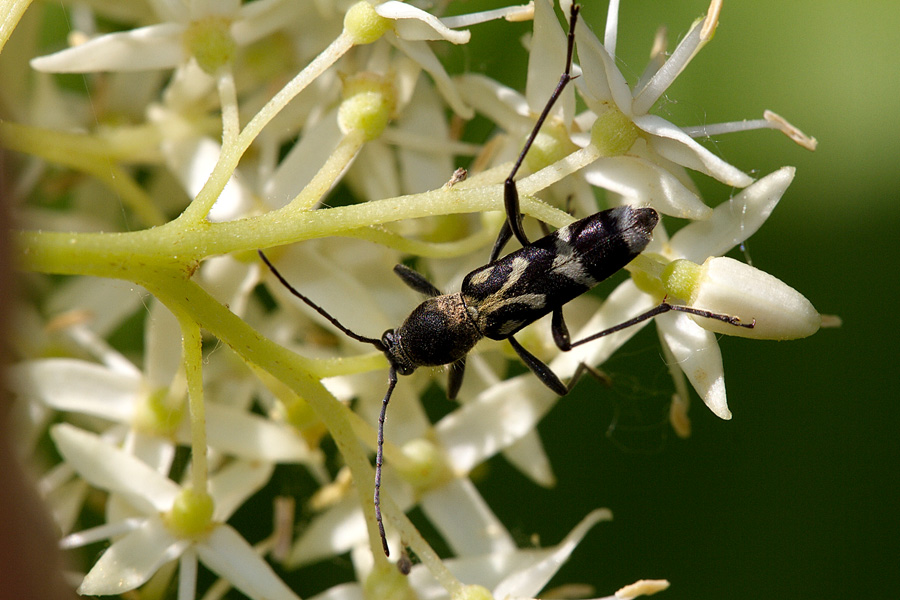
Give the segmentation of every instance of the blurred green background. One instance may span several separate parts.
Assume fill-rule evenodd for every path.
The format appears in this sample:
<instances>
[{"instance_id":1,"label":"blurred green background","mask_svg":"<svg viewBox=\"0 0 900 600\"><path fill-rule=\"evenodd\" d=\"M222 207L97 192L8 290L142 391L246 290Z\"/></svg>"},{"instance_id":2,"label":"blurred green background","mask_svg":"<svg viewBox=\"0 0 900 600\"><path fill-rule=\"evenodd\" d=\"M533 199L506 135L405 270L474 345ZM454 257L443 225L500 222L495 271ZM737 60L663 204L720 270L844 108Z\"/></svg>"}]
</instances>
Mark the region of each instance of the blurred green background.
<instances>
[{"instance_id":1,"label":"blurred green background","mask_svg":"<svg viewBox=\"0 0 900 600\"><path fill-rule=\"evenodd\" d=\"M764 109L774 110L820 142L815 153L802 149L773 130L723 136L707 146L757 178L787 164L799 168L793 184L764 228L750 239L746 250L753 263L803 292L822 313L840 315L844 325L799 341L777 343L722 339L732 422L719 421L694 397L692 438L681 440L653 424L660 410L649 407L672 389L651 327L631 341L607 367L614 380L610 390L590 382L559 404L540 426L560 482L554 491L539 490L498 459L482 488L506 525L524 537L539 531L543 543L556 543L589 509L611 507L616 520L595 527L556 581L590 583L601 596L640 578L667 578L673 583L665 598L896 598L900 592L900 485L900 393L897 343L887 334L896 330L900 269L897 241L900 222L900 5L895 0L861 3L831 1L725 0L717 33L678 79L657 112L682 125L760 118ZM621 8L618 59L625 72L641 73L657 26L669 26L670 50L707 6L701 1L624 0ZM512 52L494 52L495 58L471 65L521 88L525 66L509 63ZM607 2L585 0L583 15L602 39ZM731 191L696 177L711 205L726 200ZM614 414L640 413L643 400L646 430L635 429L641 418L620 419L609 438L606 434ZM491 56L479 49L497 37L475 28L471 56ZM509 506L509 497L529 499Z\"/></svg>"}]
</instances>

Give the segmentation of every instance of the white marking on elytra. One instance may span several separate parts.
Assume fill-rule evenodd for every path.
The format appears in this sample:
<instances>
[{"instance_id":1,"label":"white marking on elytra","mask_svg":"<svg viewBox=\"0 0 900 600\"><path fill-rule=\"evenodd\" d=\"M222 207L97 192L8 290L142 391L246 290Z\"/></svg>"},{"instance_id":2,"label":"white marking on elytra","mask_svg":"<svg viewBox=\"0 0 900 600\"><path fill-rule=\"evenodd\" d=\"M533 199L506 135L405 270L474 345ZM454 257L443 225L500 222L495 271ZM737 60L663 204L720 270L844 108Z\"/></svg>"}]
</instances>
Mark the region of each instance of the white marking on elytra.
<instances>
[{"instance_id":1,"label":"white marking on elytra","mask_svg":"<svg viewBox=\"0 0 900 600\"><path fill-rule=\"evenodd\" d=\"M516 257L512 262L510 274L509 272L506 280L498 293L502 295L505 291L515 284L522 277L530 263L530 261L522 257Z\"/></svg>"},{"instance_id":2,"label":"white marking on elytra","mask_svg":"<svg viewBox=\"0 0 900 600\"><path fill-rule=\"evenodd\" d=\"M469 285L480 285L486 282L489 278L493 272L495 268L494 266L489 266L474 274L469 281Z\"/></svg>"},{"instance_id":3,"label":"white marking on elytra","mask_svg":"<svg viewBox=\"0 0 900 600\"><path fill-rule=\"evenodd\" d=\"M494 309L513 304L523 304L531 308L540 309L546 305L546 294L541 294L529 293L508 298L499 302L494 305Z\"/></svg>"},{"instance_id":4,"label":"white marking on elytra","mask_svg":"<svg viewBox=\"0 0 900 600\"><path fill-rule=\"evenodd\" d=\"M484 331L489 315L506 306L520 304L538 310L546 306L547 295L531 293L508 296L507 291L520 280L531 263L527 258L517 257L511 261L511 269L501 287L495 292L487 296L476 304L469 304L466 311L472 316L480 330ZM521 326L523 322L519 320L502 324L501 331L504 335Z\"/></svg>"},{"instance_id":5,"label":"white marking on elytra","mask_svg":"<svg viewBox=\"0 0 900 600\"><path fill-rule=\"evenodd\" d=\"M569 243L569 232L567 231L565 237L559 235L555 241L555 256L551 266L551 272L568 278L585 287L593 287L597 282L584 267L575 251L574 246Z\"/></svg>"},{"instance_id":6,"label":"white marking on elytra","mask_svg":"<svg viewBox=\"0 0 900 600\"><path fill-rule=\"evenodd\" d=\"M555 231L555 235L557 239L567 243L570 242L572 233L571 229L570 224L560 228Z\"/></svg>"}]
</instances>

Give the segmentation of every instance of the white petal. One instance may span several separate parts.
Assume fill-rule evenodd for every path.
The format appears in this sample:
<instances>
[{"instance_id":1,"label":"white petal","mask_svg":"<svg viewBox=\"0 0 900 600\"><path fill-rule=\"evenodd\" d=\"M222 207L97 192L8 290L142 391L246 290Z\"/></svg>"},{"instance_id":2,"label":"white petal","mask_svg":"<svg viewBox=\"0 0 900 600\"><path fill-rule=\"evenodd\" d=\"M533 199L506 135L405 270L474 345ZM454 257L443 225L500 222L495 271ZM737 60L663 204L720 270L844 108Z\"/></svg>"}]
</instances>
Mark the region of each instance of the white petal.
<instances>
[{"instance_id":1,"label":"white petal","mask_svg":"<svg viewBox=\"0 0 900 600\"><path fill-rule=\"evenodd\" d=\"M363 592L363 587L359 583L354 582L350 583L345 583L336 585L308 599L310 600L365 600L366 598ZM419 598L423 598L420 594Z\"/></svg>"},{"instance_id":2,"label":"white petal","mask_svg":"<svg viewBox=\"0 0 900 600\"><path fill-rule=\"evenodd\" d=\"M551 463L547 456L540 438L536 430L529 431L521 438L503 450L503 455L512 465L539 485L546 488L553 487L556 483L556 478L553 472Z\"/></svg>"},{"instance_id":3,"label":"white petal","mask_svg":"<svg viewBox=\"0 0 900 600\"><path fill-rule=\"evenodd\" d=\"M611 57L615 57L616 53L618 25L619 7L619 0L610 0L608 8L605 28L604 43L604 47Z\"/></svg>"},{"instance_id":4,"label":"white petal","mask_svg":"<svg viewBox=\"0 0 900 600\"><path fill-rule=\"evenodd\" d=\"M274 422L240 409L210 403L206 408L208 439L210 447L229 455L245 459L281 463L288 462L292 463L310 461L310 453L304 441L287 425ZM186 443L190 441L189 428L186 424L179 432L179 442Z\"/></svg>"},{"instance_id":5,"label":"white petal","mask_svg":"<svg viewBox=\"0 0 900 600\"><path fill-rule=\"evenodd\" d=\"M136 505L150 512L161 512L170 509L176 496L180 491L179 486L134 457L104 442L99 436L82 430L68 424L62 423L51 428L50 434L63 458L88 482L99 488L127 495Z\"/></svg>"},{"instance_id":6,"label":"white petal","mask_svg":"<svg viewBox=\"0 0 900 600\"><path fill-rule=\"evenodd\" d=\"M673 257L684 258L700 264L708 257L721 255L747 239L758 230L771 213L792 181L796 170L792 167L783 167L746 188L730 200L719 205L713 212L711 217L705 221L691 223L674 234L669 244Z\"/></svg>"},{"instance_id":7,"label":"white petal","mask_svg":"<svg viewBox=\"0 0 900 600\"><path fill-rule=\"evenodd\" d=\"M169 473L175 453L176 448L175 444L170 438L146 434L129 429L125 436L125 444L123 448L159 473L165 474ZM103 439L110 440L109 431L105 431Z\"/></svg>"},{"instance_id":8,"label":"white petal","mask_svg":"<svg viewBox=\"0 0 900 600\"><path fill-rule=\"evenodd\" d=\"M102 337L92 329L86 322L67 328L65 332L76 344L98 360L111 371L138 378L142 377L141 372L133 363L115 349Z\"/></svg>"},{"instance_id":9,"label":"white petal","mask_svg":"<svg viewBox=\"0 0 900 600\"><path fill-rule=\"evenodd\" d=\"M676 177L647 160L631 156L622 156L601 159L590 165L582 171L585 180L594 185L622 195L634 206L651 206L664 214L680 218L699 220L707 219L712 211L697 195L682 184Z\"/></svg>"},{"instance_id":10,"label":"white petal","mask_svg":"<svg viewBox=\"0 0 900 600\"><path fill-rule=\"evenodd\" d=\"M83 504L88 495L89 489L88 483L78 477L50 491L44 499L53 517L53 521L57 526L62 534L68 534L74 526L83 509Z\"/></svg>"},{"instance_id":11,"label":"white petal","mask_svg":"<svg viewBox=\"0 0 900 600\"><path fill-rule=\"evenodd\" d=\"M254 2L243 4L238 11L239 17L232 25L231 32L236 43L241 46L247 45L264 37L277 30L284 28L287 24L305 22L299 19L308 16L304 13L310 12L311 3L307 3L278 0L259 0Z\"/></svg>"},{"instance_id":12,"label":"white petal","mask_svg":"<svg viewBox=\"0 0 900 600\"><path fill-rule=\"evenodd\" d=\"M449 28L434 16L407 3L394 0L390 0L375 7L376 12L382 17L395 20L394 28L398 36L404 39L412 41L433 40L443 39L455 44L467 44L471 36L469 31L456 31Z\"/></svg>"},{"instance_id":13,"label":"white petal","mask_svg":"<svg viewBox=\"0 0 900 600\"><path fill-rule=\"evenodd\" d=\"M198 20L208 16L213 16L217 15L234 17L241 3L241 0L190 0L190 15L193 20Z\"/></svg>"},{"instance_id":14,"label":"white petal","mask_svg":"<svg viewBox=\"0 0 900 600\"><path fill-rule=\"evenodd\" d=\"M400 187L399 172L394 151L380 139L368 142L359 152L354 162L354 169L349 171L345 180L361 198L370 201L399 196L401 192Z\"/></svg>"},{"instance_id":15,"label":"white petal","mask_svg":"<svg viewBox=\"0 0 900 600\"><path fill-rule=\"evenodd\" d=\"M717 320L692 317L700 326L714 332L755 339L786 340L806 337L816 332L821 325L821 317L804 296L777 278L745 263L726 257L716 257L707 260L702 267L701 281L691 299L691 306L740 318L743 323L756 322L753 328L737 327Z\"/></svg>"},{"instance_id":16,"label":"white petal","mask_svg":"<svg viewBox=\"0 0 900 600\"><path fill-rule=\"evenodd\" d=\"M224 523L245 501L268 482L273 470L273 464L257 461L235 461L223 468L209 479L209 492L215 503L214 519Z\"/></svg>"},{"instance_id":17,"label":"white petal","mask_svg":"<svg viewBox=\"0 0 900 600\"><path fill-rule=\"evenodd\" d=\"M398 37L390 37L389 40L403 52L413 60L432 77L436 87L455 113L464 119L471 119L474 115L472 109L465 105L446 71L429 46L425 42L407 41Z\"/></svg>"},{"instance_id":18,"label":"white petal","mask_svg":"<svg viewBox=\"0 0 900 600\"><path fill-rule=\"evenodd\" d=\"M128 281L89 277L73 277L62 285L47 302L46 313L53 315L75 310L84 311L90 318L88 323L91 330L102 337L107 336L128 317L141 307L144 299L148 294L144 289Z\"/></svg>"},{"instance_id":19,"label":"white petal","mask_svg":"<svg viewBox=\"0 0 900 600\"><path fill-rule=\"evenodd\" d=\"M195 598L196 593L198 566L198 559L196 551L193 547L189 547L180 557L178 563L178 600Z\"/></svg>"},{"instance_id":20,"label":"white petal","mask_svg":"<svg viewBox=\"0 0 900 600\"><path fill-rule=\"evenodd\" d=\"M106 595L119 594L136 588L144 583L164 564L177 558L191 542L187 540L178 540L168 533L161 520L155 516L148 519L136 530L117 541L102 554L85 578L78 591L84 595Z\"/></svg>"},{"instance_id":21,"label":"white petal","mask_svg":"<svg viewBox=\"0 0 900 600\"><path fill-rule=\"evenodd\" d=\"M591 512L571 531L561 543L547 551L534 552L536 560L532 564L513 573L507 577L493 589L493 597L498 598L518 597L535 598L567 560L583 538L594 525L602 520L609 520L613 517L608 510L600 509Z\"/></svg>"},{"instance_id":22,"label":"white petal","mask_svg":"<svg viewBox=\"0 0 900 600\"><path fill-rule=\"evenodd\" d=\"M641 580L623 587L617 590L613 598L617 600L630 600L637 597L646 595L649 596L668 589L670 583L666 580Z\"/></svg>"},{"instance_id":23,"label":"white petal","mask_svg":"<svg viewBox=\"0 0 900 600\"><path fill-rule=\"evenodd\" d=\"M68 549L77 548L100 541L124 536L131 532L136 530L146 523L146 518L142 517L133 517L115 521L110 521L105 524L76 532L62 538L59 543L60 549Z\"/></svg>"},{"instance_id":24,"label":"white petal","mask_svg":"<svg viewBox=\"0 0 900 600\"><path fill-rule=\"evenodd\" d=\"M575 80L576 86L586 91L582 95L589 108L599 115L608 110L611 101L627 116L632 117L632 95L625 78L616 66L614 60L587 26L580 19L576 26L576 40L582 76Z\"/></svg>"},{"instance_id":25,"label":"white petal","mask_svg":"<svg viewBox=\"0 0 900 600\"><path fill-rule=\"evenodd\" d=\"M421 134L422 138L430 140L432 150L423 152L417 148L407 148L401 145L397 149L402 184L401 189L404 194L418 193L438 188L448 180L448 174L454 171L453 154L443 151L445 141L450 141L450 133L445 117L445 110L433 88L425 82L421 82L416 88L412 99L397 121L397 126L405 133Z\"/></svg>"},{"instance_id":26,"label":"white petal","mask_svg":"<svg viewBox=\"0 0 900 600\"><path fill-rule=\"evenodd\" d=\"M513 551L516 547L512 537L490 508L472 483L468 478L456 478L439 488L424 495L420 502L421 508L441 534L456 556L463 556Z\"/></svg>"},{"instance_id":27,"label":"white petal","mask_svg":"<svg viewBox=\"0 0 900 600\"><path fill-rule=\"evenodd\" d=\"M560 27L556 14L549 0L536 0L533 33L529 57L526 90L526 99L533 115L537 115L541 113L554 90L565 66L567 47L566 35ZM574 116L575 102L574 89L569 85L556 103L552 115L562 115L564 122L568 125Z\"/></svg>"},{"instance_id":28,"label":"white petal","mask_svg":"<svg viewBox=\"0 0 900 600\"><path fill-rule=\"evenodd\" d=\"M34 69L41 71L63 73L84 73L100 71L135 71L176 67L184 58L184 50L181 43L181 36L185 29L184 25L172 23L165 23L136 29L127 32L107 34L80 45L49 55L32 59L31 64Z\"/></svg>"},{"instance_id":29,"label":"white petal","mask_svg":"<svg viewBox=\"0 0 900 600\"><path fill-rule=\"evenodd\" d=\"M299 598L274 572L267 562L229 525L220 525L201 543L196 545L196 551L203 564L251 598L272 600L279 599L294 600Z\"/></svg>"},{"instance_id":30,"label":"white petal","mask_svg":"<svg viewBox=\"0 0 900 600\"><path fill-rule=\"evenodd\" d=\"M297 540L286 563L293 568L345 553L358 544L366 544L368 537L365 518L355 497L347 498L314 517Z\"/></svg>"},{"instance_id":31,"label":"white petal","mask_svg":"<svg viewBox=\"0 0 900 600\"><path fill-rule=\"evenodd\" d=\"M435 434L448 455L448 459L457 472L465 473L502 449L516 441L533 429L559 398L529 373L502 382L486 390L475 400L466 404L441 420L435 427Z\"/></svg>"},{"instance_id":32,"label":"white petal","mask_svg":"<svg viewBox=\"0 0 900 600\"><path fill-rule=\"evenodd\" d=\"M157 111L172 111L176 114L175 119L181 120L191 113L197 105L207 101L210 95L216 93L216 79L201 68L195 59L179 65L170 77L168 85L163 89L163 106L151 104L146 111L151 117L155 115ZM190 128L194 128L197 123L180 121L176 125L176 131L167 133L162 143L176 142L185 137L185 132L180 129L186 125ZM199 136L208 133L204 130L194 129L195 136Z\"/></svg>"},{"instance_id":33,"label":"white petal","mask_svg":"<svg viewBox=\"0 0 900 600\"><path fill-rule=\"evenodd\" d=\"M154 299L151 303L149 316L145 323L145 365L146 381L152 390L168 388L171 384L182 364L182 342L181 329L175 316L160 302Z\"/></svg>"},{"instance_id":34,"label":"white petal","mask_svg":"<svg viewBox=\"0 0 900 600\"><path fill-rule=\"evenodd\" d=\"M154 11L162 21L177 21L181 19L187 20L190 15L190 0L148 0L147 3L151 5Z\"/></svg>"},{"instance_id":35,"label":"white petal","mask_svg":"<svg viewBox=\"0 0 900 600\"><path fill-rule=\"evenodd\" d=\"M402 317L391 319L380 309L379 293L384 293L386 286L402 285L397 278L385 277L385 262L387 257L360 243L351 243L346 238L332 242L298 244L288 249L278 262L279 269L288 281L303 283L297 289L321 306L327 307L329 312L348 328L361 334L373 335L397 324ZM331 332L334 327L299 301L276 282L270 282L269 290L287 306L294 305ZM341 265L354 264L354 269L368 270L368 275L376 279L369 281L365 272L349 272ZM390 293L394 304L399 304L396 299L401 287L390 287ZM372 351L371 346L347 342L365 351ZM415 306L415 296L411 293L409 307ZM405 308L406 315L411 308Z\"/></svg>"},{"instance_id":36,"label":"white petal","mask_svg":"<svg viewBox=\"0 0 900 600\"><path fill-rule=\"evenodd\" d=\"M713 412L722 419L731 419L731 413L728 408L724 380L724 370L721 353L714 333L702 328L687 315L669 313L657 317L657 326L661 339L668 347L676 359L677 363L702 399Z\"/></svg>"},{"instance_id":37,"label":"white petal","mask_svg":"<svg viewBox=\"0 0 900 600\"><path fill-rule=\"evenodd\" d=\"M141 379L133 375L114 372L104 366L80 360L63 358L31 361L18 364L7 370L8 381L18 394L30 398L35 398L57 410L93 415L107 420L125 423L130 421L142 387Z\"/></svg>"},{"instance_id":38,"label":"white petal","mask_svg":"<svg viewBox=\"0 0 900 600\"><path fill-rule=\"evenodd\" d=\"M267 205L273 208L280 208L285 205L304 189L322 166L322 157L333 152L342 137L337 120L337 110L335 109L325 114L316 124L305 129L299 140L291 149L278 166L273 175L264 183L264 193Z\"/></svg>"},{"instance_id":39,"label":"white petal","mask_svg":"<svg viewBox=\"0 0 900 600\"><path fill-rule=\"evenodd\" d=\"M260 281L261 265L257 263L248 263L228 255L211 257L202 263L200 273L205 289L221 303L229 307L231 311L240 316L245 315L253 291Z\"/></svg>"},{"instance_id":40,"label":"white petal","mask_svg":"<svg viewBox=\"0 0 900 600\"><path fill-rule=\"evenodd\" d=\"M751 177L718 157L702 146L682 130L664 119L655 115L642 115L634 117L633 122L642 130L652 135L651 144L654 150L664 157L681 165L708 175L726 184L743 188L754 182Z\"/></svg>"},{"instance_id":41,"label":"white petal","mask_svg":"<svg viewBox=\"0 0 900 600\"><path fill-rule=\"evenodd\" d=\"M661 97L696 54L701 46L702 39L701 34L704 28L705 20L699 20L680 42L669 58L657 71L644 88L636 91L634 105L635 114L647 114L657 100Z\"/></svg>"},{"instance_id":42,"label":"white petal","mask_svg":"<svg viewBox=\"0 0 900 600\"><path fill-rule=\"evenodd\" d=\"M524 132L534 125L530 115L530 110L524 97L517 91L480 74L471 73L455 77L458 89L464 99L479 113L483 115L493 122L502 130L513 133Z\"/></svg>"},{"instance_id":43,"label":"white petal","mask_svg":"<svg viewBox=\"0 0 900 600\"><path fill-rule=\"evenodd\" d=\"M210 138L198 138L176 139L164 142L163 148L167 164L179 179L187 192L192 197L196 196L206 183L219 158L221 151L221 145ZM244 185L239 172L235 172L228 181L209 213L209 221L222 222L246 216L255 202L251 190Z\"/></svg>"}]
</instances>

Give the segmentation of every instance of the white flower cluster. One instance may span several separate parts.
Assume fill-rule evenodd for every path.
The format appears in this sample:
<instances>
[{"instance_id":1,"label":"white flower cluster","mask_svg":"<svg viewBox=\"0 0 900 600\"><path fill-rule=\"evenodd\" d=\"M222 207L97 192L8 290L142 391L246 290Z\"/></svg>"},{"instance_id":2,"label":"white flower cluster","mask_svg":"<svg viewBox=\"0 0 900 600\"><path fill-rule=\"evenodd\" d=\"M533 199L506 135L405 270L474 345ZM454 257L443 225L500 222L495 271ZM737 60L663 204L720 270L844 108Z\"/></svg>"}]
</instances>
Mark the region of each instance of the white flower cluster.
<instances>
[{"instance_id":1,"label":"white flower cluster","mask_svg":"<svg viewBox=\"0 0 900 600\"><path fill-rule=\"evenodd\" d=\"M401 322L418 300L391 272L392 265L408 256L443 289L457 289L465 273L485 263L502 220L502 182L555 85L566 59L566 32L558 15L569 16L571 2L543 0L481 13L438 18L447 1L425 11L412 3L329 0L154 0L120 3L89 0L71 4L70 47L47 56L32 56L57 6L37 4L23 15L12 1L4 24L21 17L14 35L1 28L4 119L0 143L17 153L14 197L23 269L73 278L28 280L35 302L20 302L13 346L18 359L6 376L17 396L18 442L24 457L36 455L49 438L61 460L43 471L40 488L69 549L112 540L79 577L78 592L92 596L177 588L177 598L195 598L200 563L220 578L203 596L218 599L232 587L252 598L299 598L271 566L290 569L349 554L356 577L315 598L535 598L593 525L611 516L604 509L591 512L556 547L520 549L470 479L472 471L499 452L536 483L551 486L555 477L535 427L559 398L530 373L506 379L510 353L505 344L484 341L470 358L459 407L432 424L420 401L434 374L420 371L396 386L386 430L383 506L391 549L409 548L395 565L383 555L373 514L371 453L385 384L385 357L350 339L276 283L252 251L264 247L287 279L351 330L373 337ZM667 300L756 323L747 329L675 311L654 318L676 384L671 425L687 435L687 380L715 414L729 419L718 334L783 340L811 335L822 319L805 298L775 277L722 255L751 236L768 217L794 178L790 166L755 180L693 139L756 128L776 128L810 149L816 144L779 116L693 128L677 126L650 111L716 29L721 0L690 28L672 52L659 34L648 67L631 85L616 64L618 0L611 0L602 41L580 20L575 31L575 76L538 136L518 184L523 212L558 227L573 219L555 206L569 205L580 218L598 211L596 187L612 202L652 207L668 217L691 220L670 238L660 223L647 250L627 268L632 274L601 303L587 296L567 306L575 340L627 320ZM478 73L450 76L435 51L444 43L466 44L484 20L534 21L525 95ZM276 464L298 464L318 488L312 497L279 498L271 534L253 547L228 519L271 480ZM561 354L543 321L522 332L520 341L565 380L581 365L601 366L640 325ZM711 209L702 201L688 169L742 190ZM419 507L453 556L441 560L404 514ZM502 131L483 145L464 140L461 129L478 112ZM113 339L136 314L145 325L141 342L129 345ZM664 590L667 582L643 581L618 591L618 599ZM80 530L85 513L102 490L101 524ZM77 92L60 73L81 73L89 93ZM302 504L303 527L295 531L291 501ZM131 30L101 33L111 22L135 24ZM179 448L192 449L187 467L176 460ZM465 161L469 177L450 176Z\"/></svg>"}]
</instances>

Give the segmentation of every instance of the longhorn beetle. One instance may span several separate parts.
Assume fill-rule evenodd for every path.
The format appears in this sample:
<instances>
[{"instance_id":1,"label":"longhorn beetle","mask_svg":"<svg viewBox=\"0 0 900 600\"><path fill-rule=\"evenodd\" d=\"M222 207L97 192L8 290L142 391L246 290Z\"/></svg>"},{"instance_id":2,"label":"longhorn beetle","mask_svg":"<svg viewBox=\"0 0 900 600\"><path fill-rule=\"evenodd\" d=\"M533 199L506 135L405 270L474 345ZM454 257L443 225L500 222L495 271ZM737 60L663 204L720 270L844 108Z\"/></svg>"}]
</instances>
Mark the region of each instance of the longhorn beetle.
<instances>
[{"instance_id":1,"label":"longhorn beetle","mask_svg":"<svg viewBox=\"0 0 900 600\"><path fill-rule=\"evenodd\" d=\"M659 218L655 209L623 206L602 211L567 225L532 243L523 234L514 177L542 124L570 78L575 27L579 6L572 4L565 71L529 137L504 186L504 203L509 216L493 248L490 262L465 276L459 293L443 294L421 274L399 263L393 270L407 286L429 297L415 308L400 327L385 331L379 340L352 332L321 307L291 286L260 249L259 255L283 286L350 338L372 345L383 352L389 363L388 387L382 401L377 437L374 494L375 513L385 555L390 554L384 530L380 506L380 494L386 409L400 375L410 375L419 367L449 365L448 397L455 400L463 379L466 355L482 337L508 341L524 363L546 386L559 395L566 395L577 381L580 369L567 385L513 337L515 333L547 314L551 314L554 341L563 352L670 311L680 311L746 327L738 318L664 302L650 310L613 327L572 343L563 318L562 307L624 267L647 247ZM524 246L500 259L495 258L513 233Z\"/></svg>"}]
</instances>

